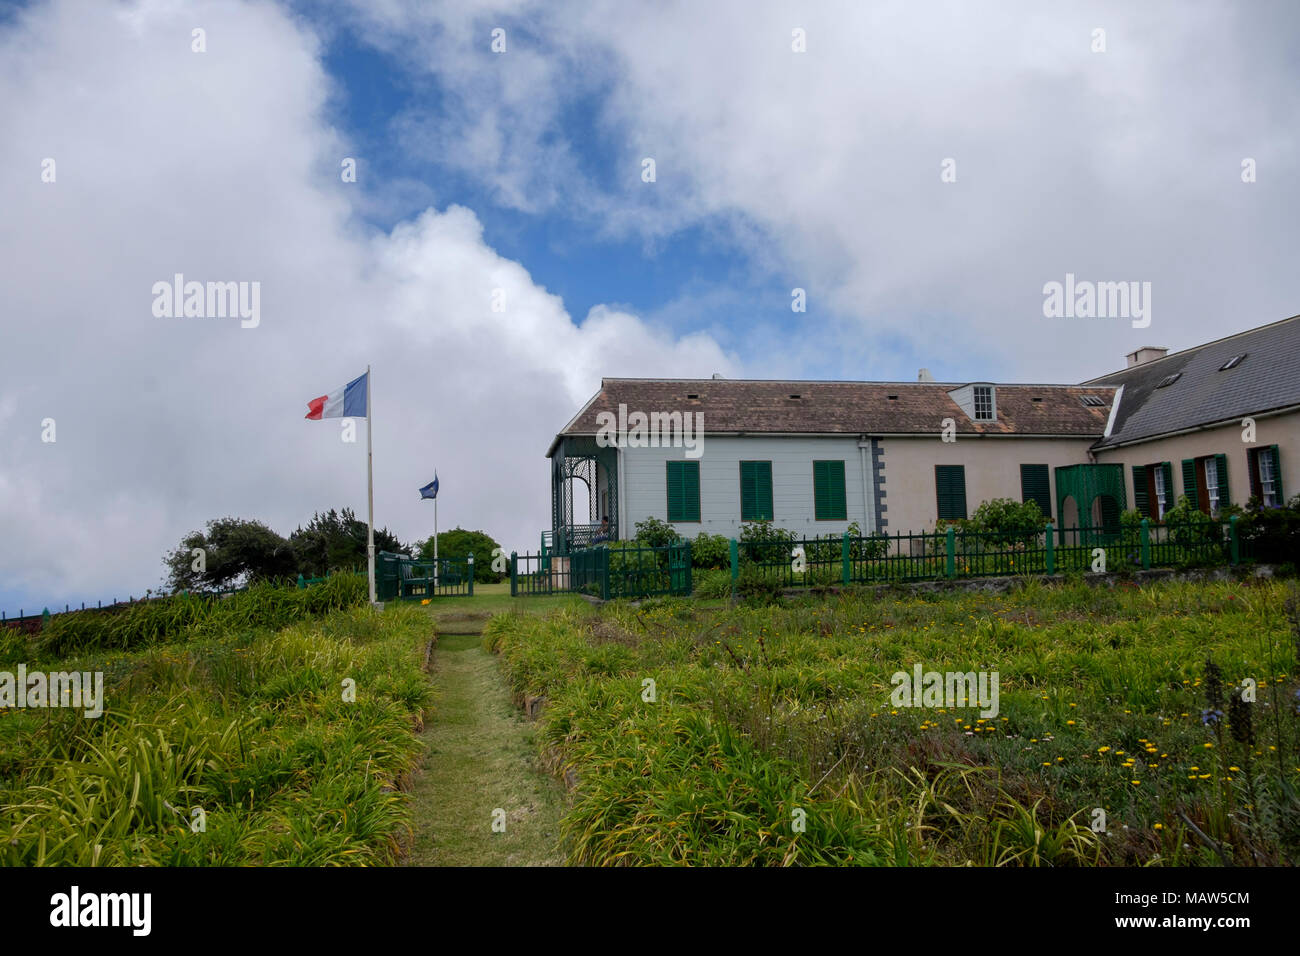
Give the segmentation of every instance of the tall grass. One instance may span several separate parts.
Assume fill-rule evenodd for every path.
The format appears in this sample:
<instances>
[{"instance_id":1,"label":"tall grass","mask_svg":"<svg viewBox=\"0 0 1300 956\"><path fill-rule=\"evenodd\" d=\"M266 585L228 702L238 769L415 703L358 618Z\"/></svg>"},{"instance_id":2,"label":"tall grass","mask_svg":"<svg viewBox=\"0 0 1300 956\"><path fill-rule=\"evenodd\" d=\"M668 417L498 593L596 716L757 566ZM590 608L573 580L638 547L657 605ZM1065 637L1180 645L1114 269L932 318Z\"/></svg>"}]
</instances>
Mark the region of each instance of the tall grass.
<instances>
[{"instance_id":1,"label":"tall grass","mask_svg":"<svg viewBox=\"0 0 1300 956\"><path fill-rule=\"evenodd\" d=\"M901 595L879 601L850 593L775 607L700 608L675 600L556 613L546 620L502 617L488 624L485 645L500 653L516 693L547 696L539 735L553 763L578 783L574 808L566 820L576 863L820 863L1028 865L1221 865L1224 853L1238 863L1285 864L1300 860L1300 715L1296 713L1297 659L1281 582L1164 583L1110 588L1031 582L1008 594ZM969 709L895 707L891 676L918 663L927 670L1000 672L1000 711L988 719ZM1258 683L1251 732L1219 738L1202 720L1206 655L1222 669L1227 694ZM655 701L645 700L646 679L654 680Z\"/></svg>"},{"instance_id":2,"label":"tall grass","mask_svg":"<svg viewBox=\"0 0 1300 956\"><path fill-rule=\"evenodd\" d=\"M419 755L415 734L428 703L428 684L421 665L431 623L418 608L402 606L378 614L367 608L351 608L274 632L238 630L124 654L101 651L81 657L76 666L110 674L103 718L89 721L73 710L0 710L0 865L355 865L393 862L409 832L409 812L401 790ZM344 700L344 679L355 681L355 703ZM205 631L217 627L211 618L200 621Z\"/></svg>"},{"instance_id":3,"label":"tall grass","mask_svg":"<svg viewBox=\"0 0 1300 956\"><path fill-rule=\"evenodd\" d=\"M182 594L111 608L69 612L51 617L47 628L36 637L37 654L55 657L89 649L132 649L166 641L258 628L280 628L302 620L365 603L368 589L364 575L340 574L304 589L270 583L256 584L245 590L218 597Z\"/></svg>"}]
</instances>

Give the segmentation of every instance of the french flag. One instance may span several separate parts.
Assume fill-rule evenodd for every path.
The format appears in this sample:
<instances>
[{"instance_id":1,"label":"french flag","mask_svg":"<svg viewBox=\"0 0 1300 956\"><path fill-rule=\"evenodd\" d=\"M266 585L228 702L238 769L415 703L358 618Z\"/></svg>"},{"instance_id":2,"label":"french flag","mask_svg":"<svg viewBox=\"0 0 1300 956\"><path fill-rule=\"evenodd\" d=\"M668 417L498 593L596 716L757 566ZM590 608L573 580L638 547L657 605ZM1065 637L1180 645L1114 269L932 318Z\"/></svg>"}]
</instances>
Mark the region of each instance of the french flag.
<instances>
[{"instance_id":1,"label":"french flag","mask_svg":"<svg viewBox=\"0 0 1300 956\"><path fill-rule=\"evenodd\" d=\"M368 372L343 386L310 401L308 414L304 418L311 420L319 420L327 418L367 418L367 402Z\"/></svg>"}]
</instances>

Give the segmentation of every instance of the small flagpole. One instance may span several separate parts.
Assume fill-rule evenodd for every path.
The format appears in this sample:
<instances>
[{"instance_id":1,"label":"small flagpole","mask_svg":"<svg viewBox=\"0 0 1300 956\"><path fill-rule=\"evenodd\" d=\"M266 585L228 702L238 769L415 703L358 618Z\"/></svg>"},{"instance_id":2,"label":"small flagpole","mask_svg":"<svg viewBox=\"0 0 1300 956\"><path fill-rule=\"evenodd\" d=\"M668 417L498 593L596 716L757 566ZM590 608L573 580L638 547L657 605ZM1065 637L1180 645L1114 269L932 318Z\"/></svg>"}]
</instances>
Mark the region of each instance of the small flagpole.
<instances>
[{"instance_id":1,"label":"small flagpole","mask_svg":"<svg viewBox=\"0 0 1300 956\"><path fill-rule=\"evenodd\" d=\"M435 503L434 534L434 553L435 557L434 578L435 591L438 586L438 571L439 567L438 560L438 543L437 520L437 498L435 493L434 499Z\"/></svg>"},{"instance_id":2,"label":"small flagpole","mask_svg":"<svg viewBox=\"0 0 1300 956\"><path fill-rule=\"evenodd\" d=\"M372 412L370 366L367 365L367 437L368 469L368 568L369 598L372 605L377 603L377 597L375 571L375 553L373 523L373 462L372 439L373 423Z\"/></svg>"}]
</instances>

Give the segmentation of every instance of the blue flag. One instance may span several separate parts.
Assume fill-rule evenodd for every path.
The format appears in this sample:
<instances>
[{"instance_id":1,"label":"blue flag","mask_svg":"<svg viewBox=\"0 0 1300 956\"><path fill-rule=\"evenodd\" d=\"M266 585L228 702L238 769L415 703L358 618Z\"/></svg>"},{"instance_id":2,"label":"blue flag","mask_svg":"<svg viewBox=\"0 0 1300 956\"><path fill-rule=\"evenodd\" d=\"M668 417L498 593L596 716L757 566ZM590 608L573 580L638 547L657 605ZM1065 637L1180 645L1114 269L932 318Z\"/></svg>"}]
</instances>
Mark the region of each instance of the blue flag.
<instances>
[{"instance_id":1,"label":"blue flag","mask_svg":"<svg viewBox=\"0 0 1300 956\"><path fill-rule=\"evenodd\" d=\"M435 470L435 476L432 482L425 486L419 489L421 498L429 498L436 499L439 485L437 475Z\"/></svg>"}]
</instances>

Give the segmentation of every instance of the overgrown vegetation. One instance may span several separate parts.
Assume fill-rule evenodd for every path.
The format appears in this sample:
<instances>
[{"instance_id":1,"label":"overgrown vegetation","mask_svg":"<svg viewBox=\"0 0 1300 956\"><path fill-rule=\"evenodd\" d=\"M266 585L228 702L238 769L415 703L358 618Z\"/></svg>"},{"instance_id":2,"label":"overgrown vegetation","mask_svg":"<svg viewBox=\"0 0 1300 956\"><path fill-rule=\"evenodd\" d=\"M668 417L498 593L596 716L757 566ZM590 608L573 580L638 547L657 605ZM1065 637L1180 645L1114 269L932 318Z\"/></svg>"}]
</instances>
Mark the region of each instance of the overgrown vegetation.
<instances>
[{"instance_id":1,"label":"overgrown vegetation","mask_svg":"<svg viewBox=\"0 0 1300 956\"><path fill-rule=\"evenodd\" d=\"M219 597L181 594L102 609L75 611L51 616L47 627L35 636L33 652L39 656L59 656L92 649L136 649L156 643L262 628L278 628L313 617L366 603L369 589L364 575L341 574L307 588L286 587L273 583L255 584L248 589ZM14 641L9 652L24 660L28 651Z\"/></svg>"},{"instance_id":2,"label":"overgrown vegetation","mask_svg":"<svg viewBox=\"0 0 1300 956\"><path fill-rule=\"evenodd\" d=\"M190 632L193 641L124 654L99 652L75 657L40 658L51 669L105 672L106 710L98 720L71 709L0 711L0 865L134 866L139 865L358 865L394 862L409 832L409 810L399 790L419 757L414 731L422 722L429 688L421 667L430 619L418 607L400 606L378 614L367 607L349 609L273 632L236 627ZM346 700L345 680L355 681L355 701Z\"/></svg>"},{"instance_id":3,"label":"overgrown vegetation","mask_svg":"<svg viewBox=\"0 0 1300 956\"><path fill-rule=\"evenodd\" d=\"M484 645L501 653L515 693L546 696L539 733L559 772L577 776L576 804L564 822L574 864L735 864L1222 865L1294 864L1300 857L1300 682L1300 599L1280 581L1047 586L1031 580L1010 594L903 595L877 602L852 593L772 607L705 608L677 599L558 612L543 620L501 616L489 623ZM892 675L917 666L940 672L999 672L1000 698L997 716L981 717L973 708L897 706ZM1243 704L1242 692L1254 686L1256 702Z\"/></svg>"}]
</instances>

